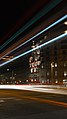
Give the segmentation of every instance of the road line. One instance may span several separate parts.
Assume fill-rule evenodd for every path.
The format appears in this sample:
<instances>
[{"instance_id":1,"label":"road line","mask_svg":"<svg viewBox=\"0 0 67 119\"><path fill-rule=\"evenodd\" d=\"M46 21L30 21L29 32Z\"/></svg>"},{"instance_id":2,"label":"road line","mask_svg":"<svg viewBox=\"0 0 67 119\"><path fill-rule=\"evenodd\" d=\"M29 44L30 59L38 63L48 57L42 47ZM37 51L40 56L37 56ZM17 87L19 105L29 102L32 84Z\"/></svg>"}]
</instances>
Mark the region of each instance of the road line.
<instances>
[{"instance_id":1,"label":"road line","mask_svg":"<svg viewBox=\"0 0 67 119\"><path fill-rule=\"evenodd\" d=\"M60 102L58 101L45 99L37 98L29 96L25 96L15 95L16 94L12 95L18 97L16 98L26 99L33 100L43 103L47 103L55 105L60 106L67 108L67 103L63 102Z\"/></svg>"},{"instance_id":2,"label":"road line","mask_svg":"<svg viewBox=\"0 0 67 119\"><path fill-rule=\"evenodd\" d=\"M34 100L40 102L44 103L48 103L60 106L66 107L67 109L67 103L57 101L51 100L49 100L38 98L27 96L23 96L22 98Z\"/></svg>"},{"instance_id":3,"label":"road line","mask_svg":"<svg viewBox=\"0 0 67 119\"><path fill-rule=\"evenodd\" d=\"M63 102L61 102L53 100L43 99L34 97L28 96L24 96L18 95L11 93L7 92L9 93L5 93L6 95L10 95L9 94L13 96L11 97L14 97L22 99L27 99L37 101L42 103L46 103L53 104L59 106L61 106L67 108L67 103Z\"/></svg>"}]
</instances>

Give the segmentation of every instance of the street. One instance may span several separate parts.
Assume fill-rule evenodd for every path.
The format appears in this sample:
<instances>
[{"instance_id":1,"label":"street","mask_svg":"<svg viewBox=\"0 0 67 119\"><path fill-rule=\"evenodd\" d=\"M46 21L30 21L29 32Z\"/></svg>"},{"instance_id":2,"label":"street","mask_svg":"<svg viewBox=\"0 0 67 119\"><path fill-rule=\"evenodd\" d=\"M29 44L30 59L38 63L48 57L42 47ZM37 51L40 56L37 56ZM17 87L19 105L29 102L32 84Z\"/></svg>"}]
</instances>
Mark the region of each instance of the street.
<instances>
[{"instance_id":1,"label":"street","mask_svg":"<svg viewBox=\"0 0 67 119\"><path fill-rule=\"evenodd\" d=\"M15 0L11 1L1 0L0 3L0 56L0 119L67 119L67 0Z\"/></svg>"},{"instance_id":2,"label":"street","mask_svg":"<svg viewBox=\"0 0 67 119\"><path fill-rule=\"evenodd\" d=\"M67 119L67 95L54 94L48 93L36 92L32 91L18 90L10 90L2 89L4 90L0 90L0 119Z\"/></svg>"}]
</instances>

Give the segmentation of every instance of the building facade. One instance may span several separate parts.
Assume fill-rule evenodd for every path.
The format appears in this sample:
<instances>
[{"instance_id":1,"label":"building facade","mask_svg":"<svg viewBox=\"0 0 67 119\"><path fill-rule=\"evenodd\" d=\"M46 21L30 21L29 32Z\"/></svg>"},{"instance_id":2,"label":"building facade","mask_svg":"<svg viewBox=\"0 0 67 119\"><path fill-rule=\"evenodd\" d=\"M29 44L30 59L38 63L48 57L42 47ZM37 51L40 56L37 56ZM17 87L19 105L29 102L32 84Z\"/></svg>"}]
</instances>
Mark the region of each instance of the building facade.
<instances>
[{"instance_id":1,"label":"building facade","mask_svg":"<svg viewBox=\"0 0 67 119\"><path fill-rule=\"evenodd\" d=\"M57 43L59 42L56 42L52 44L51 45L44 48L38 49L32 52L30 57L29 58L29 70L30 68L29 82L35 83L35 82L39 83L37 82L44 84L66 84L67 82L67 40L65 39L66 40L61 40L61 42ZM33 40L33 43L32 48L38 47L36 46L41 44L40 43L41 39L37 45L37 43L35 44ZM43 42L44 38L44 36L42 40Z\"/></svg>"}]
</instances>

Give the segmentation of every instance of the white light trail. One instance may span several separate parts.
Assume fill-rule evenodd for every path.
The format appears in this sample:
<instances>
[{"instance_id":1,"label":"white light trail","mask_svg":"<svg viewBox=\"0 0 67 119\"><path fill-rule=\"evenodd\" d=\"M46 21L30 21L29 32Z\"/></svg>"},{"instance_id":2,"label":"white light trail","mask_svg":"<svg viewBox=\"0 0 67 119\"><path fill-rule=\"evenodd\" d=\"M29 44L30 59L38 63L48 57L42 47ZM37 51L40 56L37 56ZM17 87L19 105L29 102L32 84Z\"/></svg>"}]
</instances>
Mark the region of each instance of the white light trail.
<instances>
[{"instance_id":1,"label":"white light trail","mask_svg":"<svg viewBox=\"0 0 67 119\"><path fill-rule=\"evenodd\" d=\"M67 15L64 15L64 16L52 24L50 25L46 28L41 31L32 37L28 40L17 47L9 52L5 55L3 57L16 50L24 45L35 38L43 33L48 30L62 21L67 18ZM0 60L2 58L1 56Z\"/></svg>"},{"instance_id":2,"label":"white light trail","mask_svg":"<svg viewBox=\"0 0 67 119\"><path fill-rule=\"evenodd\" d=\"M64 87L51 85L0 85L0 89L12 89L17 90L15 89L20 90L26 90L31 91L42 92L53 93L60 94L67 95L67 87L66 89L65 87L66 91L65 89L64 91ZM56 88L57 88L57 89L56 90ZM61 90L61 88L62 88L62 89Z\"/></svg>"},{"instance_id":3,"label":"white light trail","mask_svg":"<svg viewBox=\"0 0 67 119\"><path fill-rule=\"evenodd\" d=\"M67 18L67 15L64 16L49 26L35 35L31 38L19 46L18 47L18 48L24 45L30 41L43 33L49 29L56 25L62 21Z\"/></svg>"},{"instance_id":4,"label":"white light trail","mask_svg":"<svg viewBox=\"0 0 67 119\"><path fill-rule=\"evenodd\" d=\"M5 62L0 65L0 67L1 67L17 59L21 57L34 51L35 50L36 50L43 47L44 46L45 46L51 43L59 40L65 37L66 35L67 37L67 33L65 33L52 39L51 40L44 43L38 46L33 49L27 51L13 58L8 61Z\"/></svg>"}]
</instances>

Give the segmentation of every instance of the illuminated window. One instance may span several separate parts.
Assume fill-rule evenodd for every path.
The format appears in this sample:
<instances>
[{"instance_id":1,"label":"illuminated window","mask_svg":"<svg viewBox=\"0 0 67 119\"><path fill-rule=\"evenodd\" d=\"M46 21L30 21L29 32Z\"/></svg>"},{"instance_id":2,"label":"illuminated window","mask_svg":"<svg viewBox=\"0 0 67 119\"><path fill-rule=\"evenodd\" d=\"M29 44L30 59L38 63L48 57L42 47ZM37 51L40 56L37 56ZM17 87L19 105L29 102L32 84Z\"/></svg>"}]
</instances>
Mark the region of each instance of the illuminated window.
<instances>
[{"instance_id":1,"label":"illuminated window","mask_svg":"<svg viewBox=\"0 0 67 119\"><path fill-rule=\"evenodd\" d=\"M57 78L55 81L56 85L58 82Z\"/></svg>"},{"instance_id":2,"label":"illuminated window","mask_svg":"<svg viewBox=\"0 0 67 119\"><path fill-rule=\"evenodd\" d=\"M21 80L18 81L21 83Z\"/></svg>"},{"instance_id":3,"label":"illuminated window","mask_svg":"<svg viewBox=\"0 0 67 119\"><path fill-rule=\"evenodd\" d=\"M57 67L57 63L55 63L55 67Z\"/></svg>"},{"instance_id":4,"label":"illuminated window","mask_svg":"<svg viewBox=\"0 0 67 119\"><path fill-rule=\"evenodd\" d=\"M67 25L67 21L65 21L64 24Z\"/></svg>"},{"instance_id":5,"label":"illuminated window","mask_svg":"<svg viewBox=\"0 0 67 119\"><path fill-rule=\"evenodd\" d=\"M44 68L43 64L42 66L42 70Z\"/></svg>"},{"instance_id":6,"label":"illuminated window","mask_svg":"<svg viewBox=\"0 0 67 119\"><path fill-rule=\"evenodd\" d=\"M39 51L38 49L37 54L40 54L40 50Z\"/></svg>"},{"instance_id":7,"label":"illuminated window","mask_svg":"<svg viewBox=\"0 0 67 119\"><path fill-rule=\"evenodd\" d=\"M36 56L35 61L37 61L37 57Z\"/></svg>"},{"instance_id":8,"label":"illuminated window","mask_svg":"<svg viewBox=\"0 0 67 119\"><path fill-rule=\"evenodd\" d=\"M41 43L44 41L40 40L40 44Z\"/></svg>"},{"instance_id":9,"label":"illuminated window","mask_svg":"<svg viewBox=\"0 0 67 119\"><path fill-rule=\"evenodd\" d=\"M51 67L54 67L54 62L52 62L51 65Z\"/></svg>"},{"instance_id":10,"label":"illuminated window","mask_svg":"<svg viewBox=\"0 0 67 119\"><path fill-rule=\"evenodd\" d=\"M6 70L9 71L9 69Z\"/></svg>"},{"instance_id":11,"label":"illuminated window","mask_svg":"<svg viewBox=\"0 0 67 119\"><path fill-rule=\"evenodd\" d=\"M64 72L64 76L67 76L67 72L65 70Z\"/></svg>"},{"instance_id":12,"label":"illuminated window","mask_svg":"<svg viewBox=\"0 0 67 119\"><path fill-rule=\"evenodd\" d=\"M31 68L31 73L33 73L33 68Z\"/></svg>"},{"instance_id":13,"label":"illuminated window","mask_svg":"<svg viewBox=\"0 0 67 119\"><path fill-rule=\"evenodd\" d=\"M31 82L33 82L33 79L31 79Z\"/></svg>"},{"instance_id":14,"label":"illuminated window","mask_svg":"<svg viewBox=\"0 0 67 119\"><path fill-rule=\"evenodd\" d=\"M67 30L65 30L65 33L67 33Z\"/></svg>"},{"instance_id":15,"label":"illuminated window","mask_svg":"<svg viewBox=\"0 0 67 119\"><path fill-rule=\"evenodd\" d=\"M67 84L67 79L63 79L63 84Z\"/></svg>"},{"instance_id":16,"label":"illuminated window","mask_svg":"<svg viewBox=\"0 0 67 119\"><path fill-rule=\"evenodd\" d=\"M34 70L35 73L37 71L35 67Z\"/></svg>"},{"instance_id":17,"label":"illuminated window","mask_svg":"<svg viewBox=\"0 0 67 119\"><path fill-rule=\"evenodd\" d=\"M37 62L38 66L39 66L41 62L39 61Z\"/></svg>"},{"instance_id":18,"label":"illuminated window","mask_svg":"<svg viewBox=\"0 0 67 119\"><path fill-rule=\"evenodd\" d=\"M35 80L36 82L36 79Z\"/></svg>"},{"instance_id":19,"label":"illuminated window","mask_svg":"<svg viewBox=\"0 0 67 119\"><path fill-rule=\"evenodd\" d=\"M30 57L29 60L29 62L32 62L33 61L33 57Z\"/></svg>"},{"instance_id":20,"label":"illuminated window","mask_svg":"<svg viewBox=\"0 0 67 119\"><path fill-rule=\"evenodd\" d=\"M28 82L28 80L25 81Z\"/></svg>"}]
</instances>

